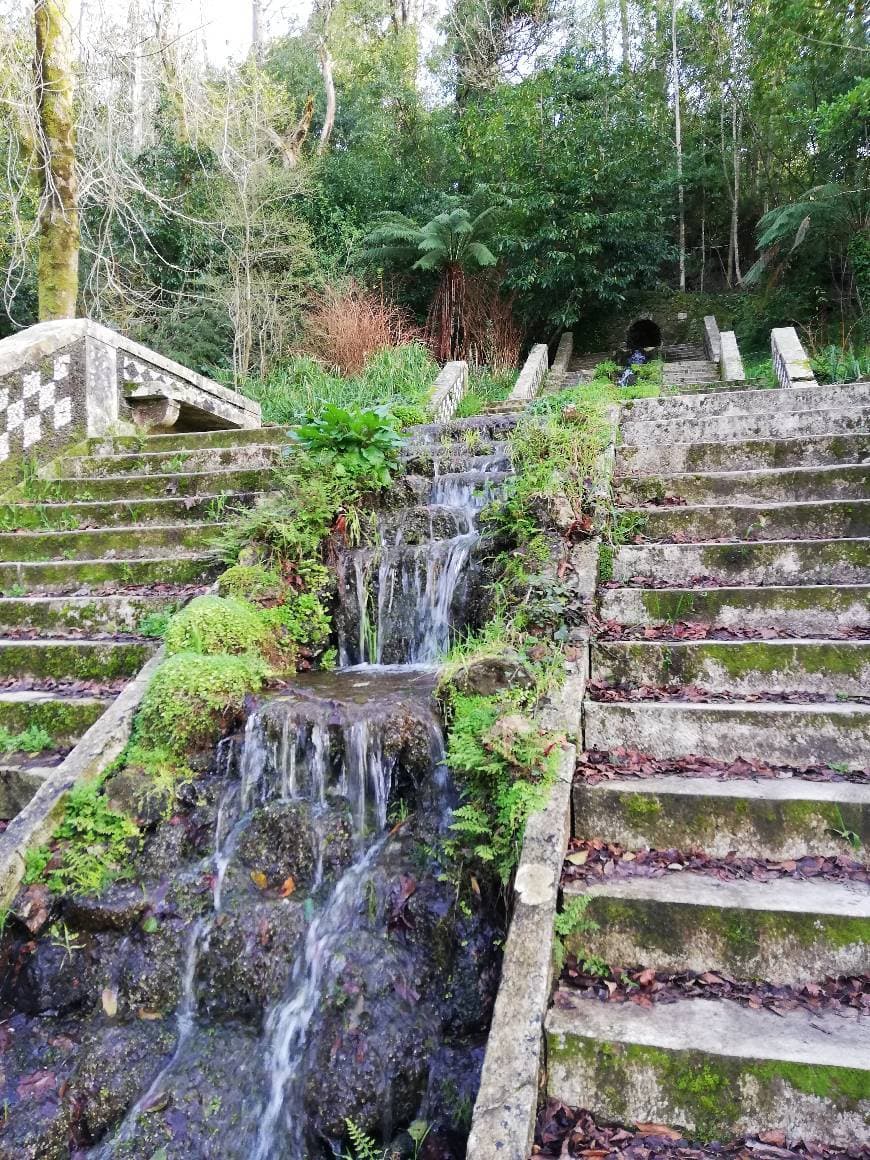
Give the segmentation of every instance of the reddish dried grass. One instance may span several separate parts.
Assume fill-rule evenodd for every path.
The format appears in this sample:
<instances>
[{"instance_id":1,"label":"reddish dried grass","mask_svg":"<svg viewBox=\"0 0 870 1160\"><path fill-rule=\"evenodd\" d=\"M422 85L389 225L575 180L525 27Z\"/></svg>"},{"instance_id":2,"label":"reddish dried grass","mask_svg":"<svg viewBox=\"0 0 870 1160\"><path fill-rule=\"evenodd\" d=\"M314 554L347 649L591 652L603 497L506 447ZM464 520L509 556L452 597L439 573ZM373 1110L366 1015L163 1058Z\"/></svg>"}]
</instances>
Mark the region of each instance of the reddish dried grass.
<instances>
[{"instance_id":1,"label":"reddish dried grass","mask_svg":"<svg viewBox=\"0 0 870 1160\"><path fill-rule=\"evenodd\" d=\"M305 350L333 367L341 375L350 377L360 373L371 356L381 349L421 340L423 336L406 312L385 297L382 291L369 290L351 281L346 287L328 287L315 303L305 321Z\"/></svg>"}]
</instances>

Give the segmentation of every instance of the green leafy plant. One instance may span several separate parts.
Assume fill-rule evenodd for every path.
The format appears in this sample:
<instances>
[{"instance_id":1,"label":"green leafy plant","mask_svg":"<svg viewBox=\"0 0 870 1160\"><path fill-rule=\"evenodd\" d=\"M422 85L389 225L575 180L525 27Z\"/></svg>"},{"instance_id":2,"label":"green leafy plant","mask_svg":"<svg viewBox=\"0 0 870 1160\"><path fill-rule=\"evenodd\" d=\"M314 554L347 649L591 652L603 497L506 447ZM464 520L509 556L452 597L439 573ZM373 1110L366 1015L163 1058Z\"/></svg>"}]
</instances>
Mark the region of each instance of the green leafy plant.
<instances>
[{"instance_id":1,"label":"green leafy plant","mask_svg":"<svg viewBox=\"0 0 870 1160\"><path fill-rule=\"evenodd\" d=\"M591 901L589 895L578 895L568 901L557 914L554 921L555 936L553 946L553 953L557 974L560 974L564 966L567 952L566 940L575 936L593 934L599 930L599 924L587 916L587 912ZM583 962L591 961L584 957Z\"/></svg>"},{"instance_id":2,"label":"green leafy plant","mask_svg":"<svg viewBox=\"0 0 870 1160\"><path fill-rule=\"evenodd\" d=\"M346 1118L345 1123L352 1150L352 1154L344 1160L386 1160L389 1151L379 1147L374 1138L369 1135L358 1125L352 1119Z\"/></svg>"},{"instance_id":3,"label":"green leafy plant","mask_svg":"<svg viewBox=\"0 0 870 1160\"><path fill-rule=\"evenodd\" d=\"M141 617L137 625L137 631L144 636L158 638L163 638L172 615L172 610L164 609L164 610L148 613Z\"/></svg>"},{"instance_id":4,"label":"green leafy plant","mask_svg":"<svg viewBox=\"0 0 870 1160\"><path fill-rule=\"evenodd\" d=\"M195 652L207 656L222 654L261 654L269 639L268 627L259 611L252 605L238 598L204 595L195 598L174 616L167 627L164 639L167 655L183 652Z\"/></svg>"},{"instance_id":5,"label":"green leafy plant","mask_svg":"<svg viewBox=\"0 0 870 1160\"><path fill-rule=\"evenodd\" d=\"M837 824L831 826L832 832L837 836L848 842L854 851L859 852L862 846L862 841L860 835L856 832L848 827L843 819L842 812L838 806L837 811Z\"/></svg>"},{"instance_id":6,"label":"green leafy plant","mask_svg":"<svg viewBox=\"0 0 870 1160\"><path fill-rule=\"evenodd\" d=\"M31 724L23 731L19 733L12 733L4 727L0 726L0 752L7 754L18 752L32 754L36 754L56 747L54 740L47 730L36 724Z\"/></svg>"},{"instance_id":7,"label":"green leafy plant","mask_svg":"<svg viewBox=\"0 0 870 1160\"><path fill-rule=\"evenodd\" d=\"M291 428L291 437L309 451L325 458L334 472L340 476L347 475L364 486L382 488L389 486L398 462L398 456L402 441L388 412L383 406L354 412L328 403L317 417L306 423Z\"/></svg>"}]
</instances>

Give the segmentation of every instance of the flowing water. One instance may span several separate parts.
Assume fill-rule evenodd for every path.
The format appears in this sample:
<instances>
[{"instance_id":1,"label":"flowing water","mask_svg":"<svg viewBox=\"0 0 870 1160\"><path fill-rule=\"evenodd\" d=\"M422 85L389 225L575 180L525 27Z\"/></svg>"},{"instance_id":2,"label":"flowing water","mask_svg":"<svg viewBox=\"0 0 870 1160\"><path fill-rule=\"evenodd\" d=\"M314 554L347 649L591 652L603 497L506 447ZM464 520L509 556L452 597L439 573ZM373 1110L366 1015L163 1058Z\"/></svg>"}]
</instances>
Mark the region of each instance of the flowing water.
<instances>
[{"instance_id":1,"label":"flowing water","mask_svg":"<svg viewBox=\"0 0 870 1160\"><path fill-rule=\"evenodd\" d=\"M459 454L459 470L442 470L435 454L433 476L418 481L412 503L380 516L376 544L349 551L340 564L340 671L297 678L249 716L243 737L221 742L213 775L198 792L187 839L198 857L162 853L163 884L154 893L159 930L146 948L137 929L99 945L115 977L128 978L131 950L158 962L164 932L176 976L169 980L175 1032L158 1068L139 1059L125 1113L105 1134L86 1093L77 1097L83 1155L98 1157L218 1157L222 1160L293 1160L330 1154L349 1117L385 1140L419 1113L447 1123L451 1104L470 1100L498 964L485 918L456 920L453 891L437 867L437 841L449 821L454 792L443 766L443 741L433 702L435 664L457 629L471 622L474 558L481 545L479 514L504 478L505 454L497 445L489 455ZM121 1028L97 1026L100 1044L123 1029L124 1048L164 1030L134 1021ZM153 1017L118 985L125 1019ZM160 828L155 844L182 840L170 824ZM72 1091L83 1084L72 1069Z\"/></svg>"}]
</instances>

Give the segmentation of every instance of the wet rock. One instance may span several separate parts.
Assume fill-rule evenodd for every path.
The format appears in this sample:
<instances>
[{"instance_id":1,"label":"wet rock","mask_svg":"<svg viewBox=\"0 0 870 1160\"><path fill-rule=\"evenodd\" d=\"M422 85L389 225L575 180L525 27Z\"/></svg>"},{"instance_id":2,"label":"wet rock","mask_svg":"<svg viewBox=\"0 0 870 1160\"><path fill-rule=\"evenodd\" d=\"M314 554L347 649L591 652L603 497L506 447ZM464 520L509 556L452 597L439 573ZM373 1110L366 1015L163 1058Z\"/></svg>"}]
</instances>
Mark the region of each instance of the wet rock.
<instances>
[{"instance_id":1,"label":"wet rock","mask_svg":"<svg viewBox=\"0 0 870 1160\"><path fill-rule=\"evenodd\" d=\"M68 1160L71 1113L69 1106L60 1099L55 1081L35 1078L33 1094L28 1095L15 1105L7 1107L6 1118L0 1134L0 1160Z\"/></svg>"},{"instance_id":2,"label":"wet rock","mask_svg":"<svg viewBox=\"0 0 870 1160\"><path fill-rule=\"evenodd\" d=\"M180 924L155 920L158 929L151 933L140 931L133 937L125 941L119 951L121 957L117 965L117 986L121 1014L130 1017L170 1014L177 1006L180 996L182 970L187 929Z\"/></svg>"},{"instance_id":3,"label":"wet rock","mask_svg":"<svg viewBox=\"0 0 870 1160\"><path fill-rule=\"evenodd\" d=\"M0 1071L0 1097L3 1103L3 1115L0 1121L0 1160L68 1160L71 1128L70 1109L62 1094L72 1067L77 1044L65 1031L63 1022L44 1016L33 1019L18 1014L5 1019L0 1030L0 1049L3 1053Z\"/></svg>"},{"instance_id":4,"label":"wet rock","mask_svg":"<svg viewBox=\"0 0 870 1160\"><path fill-rule=\"evenodd\" d=\"M132 929L140 920L146 911L148 903L140 887L127 884L114 884L100 894L65 897L62 907L63 918L68 925L84 931L105 931L110 930L126 932Z\"/></svg>"},{"instance_id":5,"label":"wet rock","mask_svg":"<svg viewBox=\"0 0 870 1160\"><path fill-rule=\"evenodd\" d=\"M296 885L311 882L315 864L314 838L310 804L303 802L273 802L254 811L250 821L239 839L237 854L239 861L256 873L264 874L267 886L278 887L291 877Z\"/></svg>"},{"instance_id":6,"label":"wet rock","mask_svg":"<svg viewBox=\"0 0 870 1160\"><path fill-rule=\"evenodd\" d=\"M253 904L249 903L235 912L222 914L216 919L198 964L195 985L200 1010L214 1017L260 1018L266 1006L282 994L302 946L305 928L304 904L288 899L263 899Z\"/></svg>"},{"instance_id":7,"label":"wet rock","mask_svg":"<svg viewBox=\"0 0 870 1160\"><path fill-rule=\"evenodd\" d=\"M119 1122L127 1110L148 1087L170 1056L176 1040L175 1025L141 1020L130 1024L102 1026L95 1029L82 1043L78 1065L70 1081L70 1098L76 1109L77 1129L81 1139L91 1143L99 1141L110 1128Z\"/></svg>"},{"instance_id":8,"label":"wet rock","mask_svg":"<svg viewBox=\"0 0 870 1160\"><path fill-rule=\"evenodd\" d=\"M421 1108L421 1117L431 1124L466 1131L470 1126L473 1109L479 1086L485 1050L485 1041L454 1047L441 1047L434 1053L430 1062L429 1079L426 1095Z\"/></svg>"},{"instance_id":9,"label":"wet rock","mask_svg":"<svg viewBox=\"0 0 870 1160\"><path fill-rule=\"evenodd\" d=\"M438 975L443 995L441 1011L444 1024L452 1039L488 1030L500 979L501 955L497 947L499 931L481 915L462 919L451 925L452 949L450 969Z\"/></svg>"},{"instance_id":10,"label":"wet rock","mask_svg":"<svg viewBox=\"0 0 870 1160\"><path fill-rule=\"evenodd\" d=\"M338 878L351 865L353 858L353 846L352 825L349 811L345 808L334 807L319 818L318 823L320 834L320 848L323 861L322 872L325 879Z\"/></svg>"},{"instance_id":11,"label":"wet rock","mask_svg":"<svg viewBox=\"0 0 870 1160\"><path fill-rule=\"evenodd\" d=\"M168 787L156 787L152 779L139 767L129 765L113 775L106 784L106 794L111 808L136 819L143 825L156 825L165 814L170 804L171 794Z\"/></svg>"},{"instance_id":12,"label":"wet rock","mask_svg":"<svg viewBox=\"0 0 870 1160\"><path fill-rule=\"evenodd\" d=\"M519 688L526 689L533 686L534 679L526 663L519 653L513 650L507 650L496 656L473 658L448 673L442 684L442 690L445 684L462 695L491 696L506 688Z\"/></svg>"},{"instance_id":13,"label":"wet rock","mask_svg":"<svg viewBox=\"0 0 870 1160\"><path fill-rule=\"evenodd\" d=\"M89 977L90 960L85 941L78 941L71 934L64 942L58 934L56 942L47 937L34 942L18 942L11 947L9 960L3 976L1 993L3 1001L12 1005L16 1009L29 1015L47 1012L66 1013L84 1004L90 993Z\"/></svg>"}]
</instances>

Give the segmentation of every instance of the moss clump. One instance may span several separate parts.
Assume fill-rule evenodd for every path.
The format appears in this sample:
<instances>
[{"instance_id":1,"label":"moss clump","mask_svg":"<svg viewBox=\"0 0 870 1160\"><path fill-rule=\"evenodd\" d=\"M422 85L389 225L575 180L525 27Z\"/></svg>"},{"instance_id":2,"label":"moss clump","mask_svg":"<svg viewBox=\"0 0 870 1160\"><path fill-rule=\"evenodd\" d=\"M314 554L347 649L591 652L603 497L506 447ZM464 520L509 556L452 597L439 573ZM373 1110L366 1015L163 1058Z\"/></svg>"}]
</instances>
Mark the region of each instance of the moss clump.
<instances>
[{"instance_id":1,"label":"moss clump","mask_svg":"<svg viewBox=\"0 0 870 1160\"><path fill-rule=\"evenodd\" d=\"M190 752L209 746L241 718L246 695L260 688L266 674L266 665L254 655L231 656L225 655L206 656L189 650L172 655L157 671L143 699L137 719L137 735L154 747L162 746L174 753Z\"/></svg>"},{"instance_id":2,"label":"moss clump","mask_svg":"<svg viewBox=\"0 0 870 1160\"><path fill-rule=\"evenodd\" d=\"M259 653L265 645L268 634L267 626L255 608L244 600L215 596L199 596L171 619L165 634L166 651L169 656L183 652L194 652L204 656L253 654Z\"/></svg>"},{"instance_id":3,"label":"moss clump","mask_svg":"<svg viewBox=\"0 0 870 1160\"><path fill-rule=\"evenodd\" d=\"M287 586L277 572L259 565L236 564L225 571L218 579L218 590L221 597L231 597L254 604L278 604L286 598Z\"/></svg>"}]
</instances>

